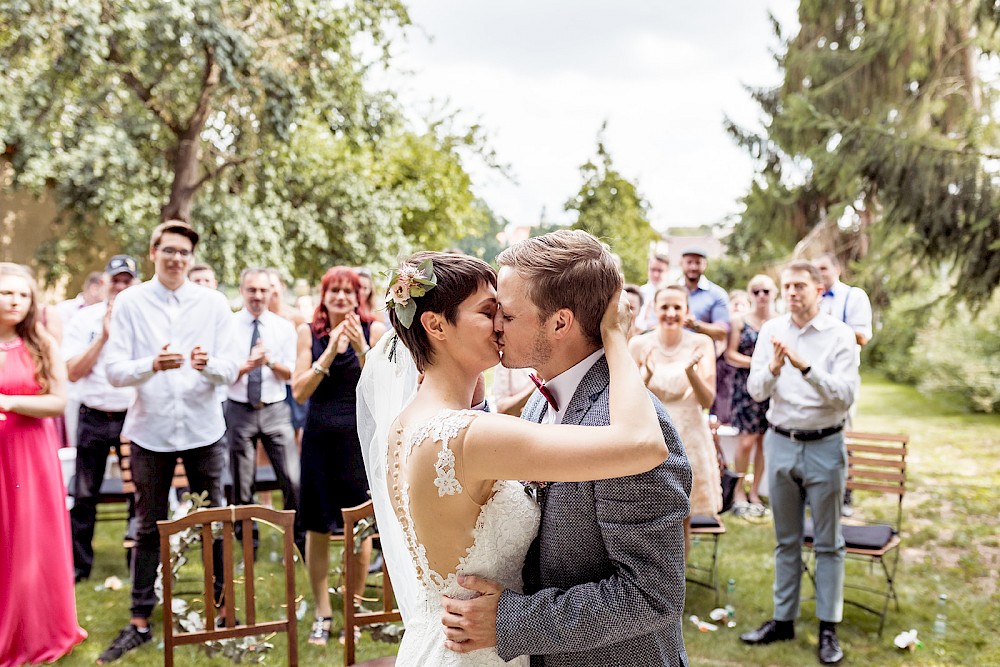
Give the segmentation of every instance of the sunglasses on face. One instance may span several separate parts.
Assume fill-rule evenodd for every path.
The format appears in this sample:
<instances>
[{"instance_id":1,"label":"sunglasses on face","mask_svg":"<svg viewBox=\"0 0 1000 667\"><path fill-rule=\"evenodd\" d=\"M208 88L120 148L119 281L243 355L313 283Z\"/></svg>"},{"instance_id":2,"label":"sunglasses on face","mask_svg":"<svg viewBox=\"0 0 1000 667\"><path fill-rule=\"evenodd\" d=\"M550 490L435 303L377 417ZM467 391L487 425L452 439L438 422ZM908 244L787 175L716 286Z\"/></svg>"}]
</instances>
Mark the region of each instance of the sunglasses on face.
<instances>
[{"instance_id":1,"label":"sunglasses on face","mask_svg":"<svg viewBox=\"0 0 1000 667\"><path fill-rule=\"evenodd\" d=\"M770 290L766 288L758 288L760 289L756 289L752 290L752 294L756 296L761 294L768 295L770 294Z\"/></svg>"}]
</instances>

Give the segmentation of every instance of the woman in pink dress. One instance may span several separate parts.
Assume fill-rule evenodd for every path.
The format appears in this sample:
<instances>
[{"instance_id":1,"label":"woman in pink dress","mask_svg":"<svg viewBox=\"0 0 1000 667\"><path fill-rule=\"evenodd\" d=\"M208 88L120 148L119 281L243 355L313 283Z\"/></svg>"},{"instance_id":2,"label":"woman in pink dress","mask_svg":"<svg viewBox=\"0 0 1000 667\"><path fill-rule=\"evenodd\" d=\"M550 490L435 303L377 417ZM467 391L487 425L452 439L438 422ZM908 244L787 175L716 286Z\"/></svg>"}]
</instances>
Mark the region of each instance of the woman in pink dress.
<instances>
[{"instance_id":1,"label":"woman in pink dress","mask_svg":"<svg viewBox=\"0 0 1000 667\"><path fill-rule=\"evenodd\" d=\"M10 667L58 660L88 635L77 624L69 521L60 464L57 456L58 440L50 417L61 415L65 406L65 368L58 358L55 341L38 325L35 283L28 268L16 264L0 263L0 667Z\"/></svg>"}]
</instances>

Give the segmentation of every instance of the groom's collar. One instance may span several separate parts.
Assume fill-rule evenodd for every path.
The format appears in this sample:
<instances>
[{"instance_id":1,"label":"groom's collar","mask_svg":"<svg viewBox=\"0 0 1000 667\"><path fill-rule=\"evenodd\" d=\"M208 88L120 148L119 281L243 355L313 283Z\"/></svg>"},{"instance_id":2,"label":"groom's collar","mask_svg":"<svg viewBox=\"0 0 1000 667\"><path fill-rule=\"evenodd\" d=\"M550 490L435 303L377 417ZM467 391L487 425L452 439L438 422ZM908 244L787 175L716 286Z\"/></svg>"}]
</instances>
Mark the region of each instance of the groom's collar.
<instances>
[{"instance_id":1,"label":"groom's collar","mask_svg":"<svg viewBox=\"0 0 1000 667\"><path fill-rule=\"evenodd\" d=\"M604 348L600 348L573 366L551 379L545 382L545 386L560 407L559 418L556 423L560 422L581 381L591 369L604 354Z\"/></svg>"}]
</instances>

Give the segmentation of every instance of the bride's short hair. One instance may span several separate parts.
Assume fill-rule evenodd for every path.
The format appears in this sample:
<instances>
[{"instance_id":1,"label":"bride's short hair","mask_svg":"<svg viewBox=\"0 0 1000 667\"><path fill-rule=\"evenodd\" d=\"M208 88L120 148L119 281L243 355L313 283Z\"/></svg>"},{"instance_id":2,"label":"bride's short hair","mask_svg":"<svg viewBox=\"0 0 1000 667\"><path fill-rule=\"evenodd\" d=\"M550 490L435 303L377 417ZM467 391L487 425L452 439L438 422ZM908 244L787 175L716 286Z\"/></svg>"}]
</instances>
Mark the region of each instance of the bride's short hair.
<instances>
[{"instance_id":1,"label":"bride's short hair","mask_svg":"<svg viewBox=\"0 0 1000 667\"><path fill-rule=\"evenodd\" d=\"M602 345L600 323L610 300L623 286L623 276L608 246L586 231L566 229L523 240L502 251L496 260L501 267L509 267L527 281L529 298L538 310L539 318L544 320L563 307L571 310L588 339L596 345Z\"/></svg>"},{"instance_id":2,"label":"bride's short hair","mask_svg":"<svg viewBox=\"0 0 1000 667\"><path fill-rule=\"evenodd\" d=\"M399 338L410 352L417 369L422 373L433 358L433 351L427 334L419 320L423 312L441 313L452 325L456 322L458 308L462 302L484 285L496 287L496 273L490 265L475 257L448 252L420 251L406 259L403 264L416 267L428 259L432 261L434 274L437 282L435 287L422 296L413 298L417 308L409 329L400 323L393 308L388 309L390 322Z\"/></svg>"}]
</instances>

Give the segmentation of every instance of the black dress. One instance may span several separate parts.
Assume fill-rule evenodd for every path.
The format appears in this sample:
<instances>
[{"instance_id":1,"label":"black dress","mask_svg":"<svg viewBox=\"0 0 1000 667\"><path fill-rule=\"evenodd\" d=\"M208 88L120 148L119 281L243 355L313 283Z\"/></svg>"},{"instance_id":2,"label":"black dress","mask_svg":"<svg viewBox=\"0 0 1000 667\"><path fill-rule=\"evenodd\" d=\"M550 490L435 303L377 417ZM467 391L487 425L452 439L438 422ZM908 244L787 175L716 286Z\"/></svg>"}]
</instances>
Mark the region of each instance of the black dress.
<instances>
[{"instance_id":1,"label":"black dress","mask_svg":"<svg viewBox=\"0 0 1000 667\"><path fill-rule=\"evenodd\" d=\"M301 465L301 500L300 511L302 526L305 530L323 533L343 531L342 509L359 505L369 500L368 486L357 429L356 412L356 390L361 372L360 362L353 348L349 345L345 352L338 354L330 367L330 376L323 378L310 398L308 415L303 434ZM329 345L329 336L318 337L312 332L312 358L315 362ZM369 341L370 325L362 322L364 338Z\"/></svg>"},{"instance_id":2,"label":"black dress","mask_svg":"<svg viewBox=\"0 0 1000 667\"><path fill-rule=\"evenodd\" d=\"M758 402L751 397L747 389L747 379L749 375L749 369L736 368L733 380L733 388L732 399L733 413L732 426L742 433L760 434L765 432L768 427L766 412L769 406L769 400ZM757 342L758 332L746 322L741 331L738 347L738 352L747 356L752 356Z\"/></svg>"}]
</instances>

